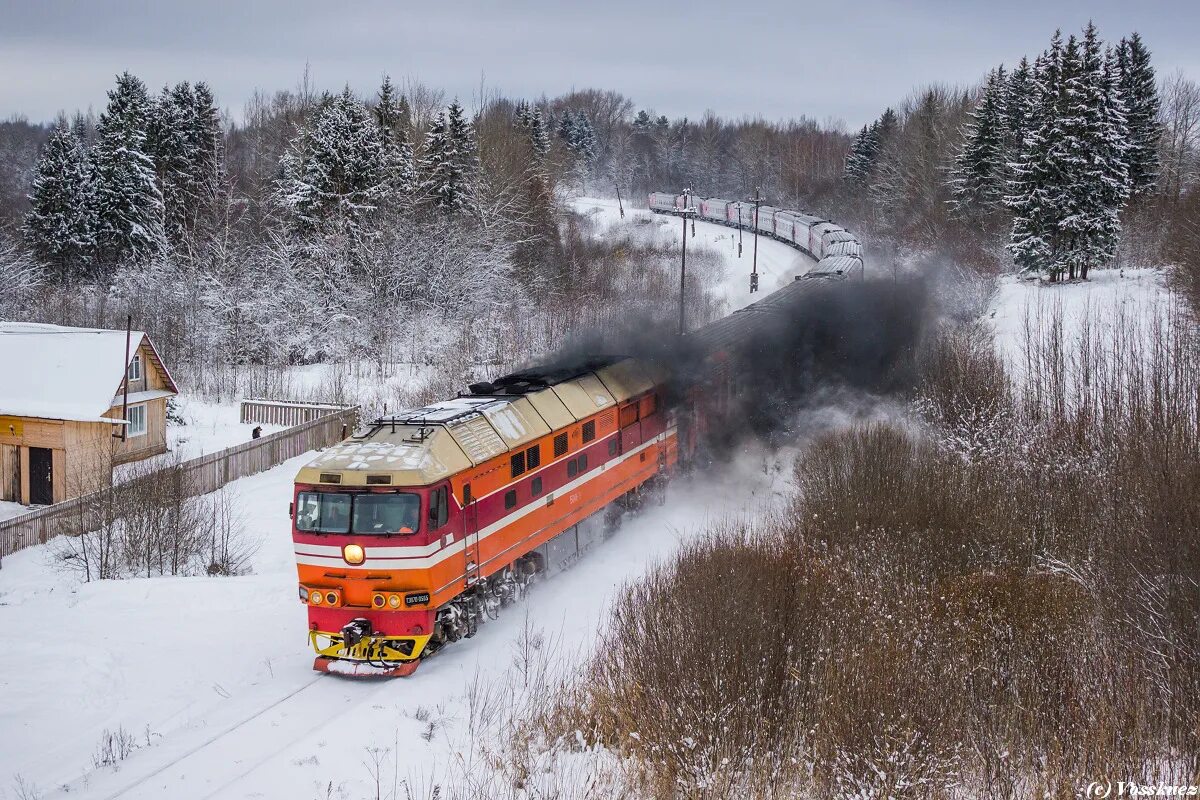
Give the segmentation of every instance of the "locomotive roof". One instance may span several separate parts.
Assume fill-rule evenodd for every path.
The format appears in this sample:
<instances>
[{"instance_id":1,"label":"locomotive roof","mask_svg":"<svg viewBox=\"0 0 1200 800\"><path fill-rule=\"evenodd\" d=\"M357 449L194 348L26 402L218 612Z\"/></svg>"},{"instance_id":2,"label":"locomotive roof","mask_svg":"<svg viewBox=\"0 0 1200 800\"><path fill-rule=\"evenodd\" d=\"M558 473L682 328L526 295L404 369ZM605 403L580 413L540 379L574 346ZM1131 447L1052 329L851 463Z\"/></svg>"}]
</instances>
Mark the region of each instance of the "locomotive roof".
<instances>
[{"instance_id":1,"label":"locomotive roof","mask_svg":"<svg viewBox=\"0 0 1200 800\"><path fill-rule=\"evenodd\" d=\"M472 388L489 393L468 395L381 417L346 440L329 448L302 469L295 480L302 483L336 483L349 486L379 485L420 486L433 484L605 410L656 385L655 374L630 358L605 356L529 369ZM336 481L324 479L336 472Z\"/></svg>"}]
</instances>

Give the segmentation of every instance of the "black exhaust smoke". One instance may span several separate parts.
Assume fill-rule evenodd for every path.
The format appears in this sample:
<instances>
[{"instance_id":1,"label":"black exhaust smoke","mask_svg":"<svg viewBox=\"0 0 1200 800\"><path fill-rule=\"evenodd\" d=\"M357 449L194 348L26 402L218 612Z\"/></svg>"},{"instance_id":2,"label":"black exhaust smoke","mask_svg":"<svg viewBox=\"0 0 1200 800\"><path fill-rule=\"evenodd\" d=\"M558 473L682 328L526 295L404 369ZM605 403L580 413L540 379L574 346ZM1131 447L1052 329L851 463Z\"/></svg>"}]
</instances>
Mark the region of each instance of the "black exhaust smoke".
<instances>
[{"instance_id":1,"label":"black exhaust smoke","mask_svg":"<svg viewBox=\"0 0 1200 800\"><path fill-rule=\"evenodd\" d=\"M915 355L929 315L930 294L924 280L830 281L807 279L785 288L752 305L680 338L673 319L638 317L619 328L580 334L554 356L557 363L583 362L600 354L622 354L662 366L670 374L666 405L696 404L709 415L714 441L706 442L711 448L733 445L748 433L771 439L786 435L799 410L841 388L882 396L909 391L916 382Z\"/></svg>"}]
</instances>

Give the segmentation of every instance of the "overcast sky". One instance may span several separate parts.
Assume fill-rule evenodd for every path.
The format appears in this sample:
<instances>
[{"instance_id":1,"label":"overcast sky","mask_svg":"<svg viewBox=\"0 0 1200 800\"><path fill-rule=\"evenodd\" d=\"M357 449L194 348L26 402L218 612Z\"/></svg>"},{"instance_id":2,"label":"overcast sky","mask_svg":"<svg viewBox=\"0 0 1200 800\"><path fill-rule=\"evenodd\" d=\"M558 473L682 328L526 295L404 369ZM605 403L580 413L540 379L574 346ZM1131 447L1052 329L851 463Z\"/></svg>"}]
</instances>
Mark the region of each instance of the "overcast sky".
<instances>
[{"instance_id":1,"label":"overcast sky","mask_svg":"<svg viewBox=\"0 0 1200 800\"><path fill-rule=\"evenodd\" d=\"M1094 18L1104 38L1115 41L1133 29L1140 32L1153 52L1160 74L1180 69L1200 79L1200 1L1104 0L1069 2L1062 0L855 1L759 0L752 2L544 1L404 0L193 0L185 3L174 0L0 0L0 119L16 115L45 121L61 110L102 106L114 74L127 68L157 88L168 82L206 80L235 119L255 89L294 88L308 63L317 88L338 88L347 83L363 93L372 92L382 74L420 79L470 103L481 81L512 96L556 95L574 88L597 87L621 91L638 104L672 116L699 117L707 108L726 116L841 118L856 128L921 84L936 81L967 84L978 80L991 66L1042 50L1055 27L1075 31Z\"/></svg>"}]
</instances>

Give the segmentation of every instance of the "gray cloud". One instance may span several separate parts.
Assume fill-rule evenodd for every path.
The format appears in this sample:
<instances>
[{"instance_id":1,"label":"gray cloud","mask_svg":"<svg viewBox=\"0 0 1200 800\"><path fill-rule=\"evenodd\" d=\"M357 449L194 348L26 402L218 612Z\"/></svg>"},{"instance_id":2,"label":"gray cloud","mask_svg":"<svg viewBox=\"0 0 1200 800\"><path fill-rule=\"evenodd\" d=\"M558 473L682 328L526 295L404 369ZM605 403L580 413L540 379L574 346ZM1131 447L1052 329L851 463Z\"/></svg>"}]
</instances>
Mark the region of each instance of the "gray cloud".
<instances>
[{"instance_id":1,"label":"gray cloud","mask_svg":"<svg viewBox=\"0 0 1200 800\"><path fill-rule=\"evenodd\" d=\"M995 64L1040 51L1055 27L1076 31L1092 17L1108 40L1138 29L1154 52L1160 71L1200 72L1200 59L1192 39L1200 24L1200 5L1188 0L1134 3L1100 0L1094 2L857 0L852 6L806 0L772 0L651 4L621 0L585 4L548 1L415 3L357 0L338 5L310 0L207 0L201 4L164 0L87 2L0 0L3 21L0 37L0 117L21 114L41 121L61 110L101 106L114 74L129 68L154 87L182 80L208 80L235 118L255 90L295 87L308 63L318 88L338 88L347 83L363 92L372 91L383 73L417 78L467 100L477 94L481 82L510 94L530 97L587 87L613 88L666 115L699 117L707 108L726 116L841 118L855 128L928 81L970 84Z\"/></svg>"}]
</instances>

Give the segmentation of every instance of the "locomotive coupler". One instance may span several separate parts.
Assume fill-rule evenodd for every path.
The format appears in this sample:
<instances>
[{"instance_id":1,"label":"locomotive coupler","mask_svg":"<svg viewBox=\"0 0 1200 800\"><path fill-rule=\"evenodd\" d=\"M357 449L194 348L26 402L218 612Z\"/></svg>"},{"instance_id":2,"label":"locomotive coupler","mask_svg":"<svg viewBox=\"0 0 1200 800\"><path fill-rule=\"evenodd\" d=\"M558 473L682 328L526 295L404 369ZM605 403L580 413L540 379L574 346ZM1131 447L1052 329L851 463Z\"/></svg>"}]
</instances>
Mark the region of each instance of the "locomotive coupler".
<instances>
[{"instance_id":1,"label":"locomotive coupler","mask_svg":"<svg viewBox=\"0 0 1200 800\"><path fill-rule=\"evenodd\" d=\"M372 633L372 626L369 620L362 618L356 618L342 627L341 632L346 649L352 648Z\"/></svg>"}]
</instances>

